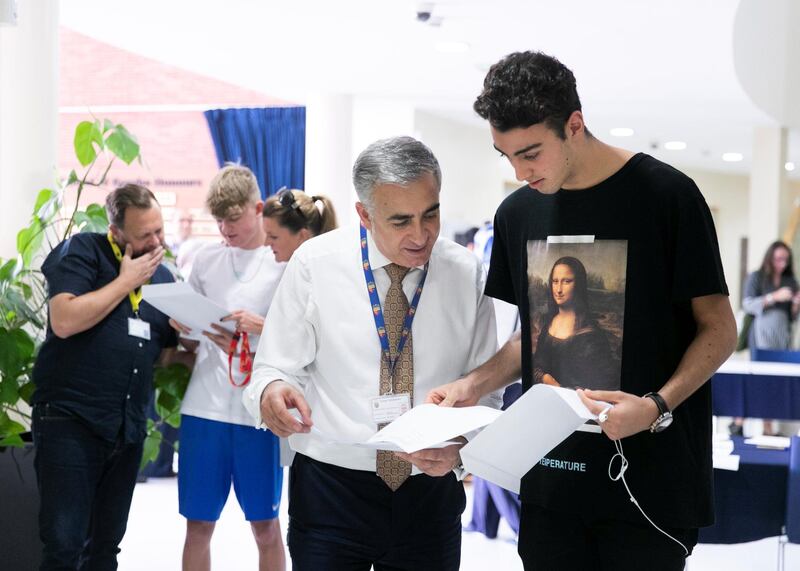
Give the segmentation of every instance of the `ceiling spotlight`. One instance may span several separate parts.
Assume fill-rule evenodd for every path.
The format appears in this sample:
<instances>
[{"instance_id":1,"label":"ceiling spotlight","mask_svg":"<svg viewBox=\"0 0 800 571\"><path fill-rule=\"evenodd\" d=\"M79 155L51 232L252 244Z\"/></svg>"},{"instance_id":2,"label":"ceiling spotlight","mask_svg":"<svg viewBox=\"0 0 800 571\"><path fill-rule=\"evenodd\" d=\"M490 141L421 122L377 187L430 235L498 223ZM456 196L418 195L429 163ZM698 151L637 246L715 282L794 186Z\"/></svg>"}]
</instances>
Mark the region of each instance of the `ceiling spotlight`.
<instances>
[{"instance_id":1,"label":"ceiling spotlight","mask_svg":"<svg viewBox=\"0 0 800 571\"><path fill-rule=\"evenodd\" d=\"M727 152L722 154L722 160L726 162L739 162L743 160L743 156L741 153L733 152Z\"/></svg>"},{"instance_id":2,"label":"ceiling spotlight","mask_svg":"<svg viewBox=\"0 0 800 571\"><path fill-rule=\"evenodd\" d=\"M684 150L687 148L687 144L682 141L669 141L664 144L664 148L668 150Z\"/></svg>"},{"instance_id":3,"label":"ceiling spotlight","mask_svg":"<svg viewBox=\"0 0 800 571\"><path fill-rule=\"evenodd\" d=\"M629 137L633 135L635 131L631 128L623 127L619 127L610 129L610 135L617 137Z\"/></svg>"},{"instance_id":4,"label":"ceiling spotlight","mask_svg":"<svg viewBox=\"0 0 800 571\"><path fill-rule=\"evenodd\" d=\"M784 166L785 170L790 172L795 170L795 163L790 161L788 162L786 162Z\"/></svg>"},{"instance_id":5,"label":"ceiling spotlight","mask_svg":"<svg viewBox=\"0 0 800 571\"><path fill-rule=\"evenodd\" d=\"M418 2L416 9L416 20L423 23L428 22L431 18L434 7L434 4L431 2Z\"/></svg>"},{"instance_id":6,"label":"ceiling spotlight","mask_svg":"<svg viewBox=\"0 0 800 571\"><path fill-rule=\"evenodd\" d=\"M456 41L441 41L436 43L436 48L438 52L445 53L453 54L460 53L464 53L470 50L470 45L464 42Z\"/></svg>"}]
</instances>

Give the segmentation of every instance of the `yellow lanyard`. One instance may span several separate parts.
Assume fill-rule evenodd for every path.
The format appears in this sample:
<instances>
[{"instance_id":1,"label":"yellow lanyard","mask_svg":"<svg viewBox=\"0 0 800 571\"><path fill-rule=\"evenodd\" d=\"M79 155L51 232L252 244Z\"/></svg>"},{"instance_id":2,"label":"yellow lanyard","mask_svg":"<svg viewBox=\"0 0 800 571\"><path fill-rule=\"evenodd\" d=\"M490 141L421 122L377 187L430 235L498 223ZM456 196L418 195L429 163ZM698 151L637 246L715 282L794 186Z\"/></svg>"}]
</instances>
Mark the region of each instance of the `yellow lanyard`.
<instances>
[{"instance_id":1,"label":"yellow lanyard","mask_svg":"<svg viewBox=\"0 0 800 571\"><path fill-rule=\"evenodd\" d=\"M132 291L128 294L133 311L136 316L138 316L139 305L143 297L141 287L136 290ZM118 245L114 241L110 230L107 235L107 238L110 244L116 260L121 263L123 258L123 255Z\"/></svg>"}]
</instances>

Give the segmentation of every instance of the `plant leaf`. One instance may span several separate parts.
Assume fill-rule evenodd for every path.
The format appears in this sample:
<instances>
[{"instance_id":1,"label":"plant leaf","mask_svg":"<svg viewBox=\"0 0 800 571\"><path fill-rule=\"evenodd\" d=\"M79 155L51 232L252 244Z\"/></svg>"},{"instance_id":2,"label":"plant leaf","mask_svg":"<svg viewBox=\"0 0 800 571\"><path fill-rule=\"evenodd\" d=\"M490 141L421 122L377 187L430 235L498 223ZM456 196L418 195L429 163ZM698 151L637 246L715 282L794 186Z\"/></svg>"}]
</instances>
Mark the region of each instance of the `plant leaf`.
<instances>
[{"instance_id":1,"label":"plant leaf","mask_svg":"<svg viewBox=\"0 0 800 571\"><path fill-rule=\"evenodd\" d=\"M19 391L16 377L4 376L0 380L0 404L15 404L19 399Z\"/></svg>"},{"instance_id":2,"label":"plant leaf","mask_svg":"<svg viewBox=\"0 0 800 571\"><path fill-rule=\"evenodd\" d=\"M133 135L121 124L117 124L112 133L106 138L106 145L109 150L128 165L139 156L140 148L138 143Z\"/></svg>"},{"instance_id":3,"label":"plant leaf","mask_svg":"<svg viewBox=\"0 0 800 571\"><path fill-rule=\"evenodd\" d=\"M146 466L147 464L156 460L158 456L160 447L163 437L158 430L152 429L154 430L149 431L145 439L142 459L140 465L140 470Z\"/></svg>"},{"instance_id":4,"label":"plant leaf","mask_svg":"<svg viewBox=\"0 0 800 571\"><path fill-rule=\"evenodd\" d=\"M94 145L96 144L101 150L104 146L103 136L97 124L89 121L83 121L76 127L74 139L74 146L75 154L82 166L88 166L97 156L97 151Z\"/></svg>"},{"instance_id":5,"label":"plant leaf","mask_svg":"<svg viewBox=\"0 0 800 571\"><path fill-rule=\"evenodd\" d=\"M29 266L32 258L38 251L41 246L44 236L43 227L41 222L38 218L34 217L28 227L21 230L17 235L17 251L22 257L24 266Z\"/></svg>"},{"instance_id":6,"label":"plant leaf","mask_svg":"<svg viewBox=\"0 0 800 571\"><path fill-rule=\"evenodd\" d=\"M31 380L21 386L19 389L19 395L22 400L31 405L32 396L35 389L35 385Z\"/></svg>"},{"instance_id":7,"label":"plant leaf","mask_svg":"<svg viewBox=\"0 0 800 571\"><path fill-rule=\"evenodd\" d=\"M17 263L16 259L9 260L0 267L0 283L4 282L8 282L12 280L15 276L15 271Z\"/></svg>"},{"instance_id":8,"label":"plant leaf","mask_svg":"<svg viewBox=\"0 0 800 571\"><path fill-rule=\"evenodd\" d=\"M0 440L0 447L23 447L25 444L21 437L17 434L13 434ZM0 437L2 437L2 432L0 432Z\"/></svg>"},{"instance_id":9,"label":"plant leaf","mask_svg":"<svg viewBox=\"0 0 800 571\"><path fill-rule=\"evenodd\" d=\"M40 216L39 212L46 203L52 199L57 194L54 190L50 189L42 189L39 193L37 197L33 211L35 215Z\"/></svg>"},{"instance_id":10,"label":"plant leaf","mask_svg":"<svg viewBox=\"0 0 800 571\"><path fill-rule=\"evenodd\" d=\"M81 232L94 232L105 233L108 228L108 220L104 207L94 203L87 206L86 211L80 211L76 213L75 220L76 225L81 229Z\"/></svg>"}]
</instances>

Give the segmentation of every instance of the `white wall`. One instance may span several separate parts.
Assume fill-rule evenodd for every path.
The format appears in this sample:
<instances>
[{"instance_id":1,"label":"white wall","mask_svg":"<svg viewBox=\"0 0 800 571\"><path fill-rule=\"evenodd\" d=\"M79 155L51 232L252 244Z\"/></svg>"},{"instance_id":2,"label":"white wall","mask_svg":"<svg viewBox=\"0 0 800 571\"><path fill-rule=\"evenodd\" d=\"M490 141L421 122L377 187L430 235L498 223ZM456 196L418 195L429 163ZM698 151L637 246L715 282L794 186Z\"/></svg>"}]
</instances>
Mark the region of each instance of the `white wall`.
<instances>
[{"instance_id":1,"label":"white wall","mask_svg":"<svg viewBox=\"0 0 800 571\"><path fill-rule=\"evenodd\" d=\"M16 233L29 220L36 196L41 188L53 188L56 177L57 132L58 40L58 0L42 0L37 2L25 1L18 3L18 25L10 27L0 27L0 206L0 257L8 258L16 256Z\"/></svg>"},{"instance_id":2,"label":"white wall","mask_svg":"<svg viewBox=\"0 0 800 571\"><path fill-rule=\"evenodd\" d=\"M504 183L509 179L513 180L513 171L507 163L493 148L488 126L482 128L457 122L418 110L415 114L415 131L420 139L431 148L439 161L443 175L441 200L442 210L443 234L451 238L453 232L481 224L484 220L492 220L496 209L504 197Z\"/></svg>"},{"instance_id":3,"label":"white wall","mask_svg":"<svg viewBox=\"0 0 800 571\"><path fill-rule=\"evenodd\" d=\"M316 93L307 98L305 186L306 192L310 195L326 195L332 200L339 225L346 225L354 221L354 202L351 173L352 169L352 159L353 99L352 95Z\"/></svg>"},{"instance_id":4,"label":"white wall","mask_svg":"<svg viewBox=\"0 0 800 571\"><path fill-rule=\"evenodd\" d=\"M740 293L742 284L740 282L740 240L748 234L748 211L749 177L742 175L733 175L703 171L685 170L683 171L695 181L713 212L724 270L730 293L730 298L734 310L738 310L741 302Z\"/></svg>"}]
</instances>

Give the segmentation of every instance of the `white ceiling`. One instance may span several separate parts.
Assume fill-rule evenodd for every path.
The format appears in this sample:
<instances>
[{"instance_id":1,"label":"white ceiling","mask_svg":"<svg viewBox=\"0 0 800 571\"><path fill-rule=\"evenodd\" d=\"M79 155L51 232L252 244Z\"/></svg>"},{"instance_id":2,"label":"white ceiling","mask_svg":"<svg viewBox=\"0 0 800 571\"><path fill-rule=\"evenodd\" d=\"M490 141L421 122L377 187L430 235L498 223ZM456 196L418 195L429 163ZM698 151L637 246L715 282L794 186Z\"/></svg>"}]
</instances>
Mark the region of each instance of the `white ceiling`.
<instances>
[{"instance_id":1,"label":"white ceiling","mask_svg":"<svg viewBox=\"0 0 800 571\"><path fill-rule=\"evenodd\" d=\"M433 16L443 19L439 27L416 22L417 1L408 0L62 0L60 18L63 25L103 41L158 60L273 95L301 102L313 91L408 99L420 108L463 121L481 124L470 108L489 65L511 51L537 49L555 55L575 72L588 126L600 138L617 145L650 152L678 166L730 172L748 172L753 127L776 123L752 104L736 78L733 60L733 31L737 0L442 0L434 3ZM465 53L443 54L434 48L442 40L466 41L472 48ZM683 152L652 149L652 144L681 139L689 145ZM800 137L790 136L789 158L799 165L793 176L800 175ZM634 128L635 136L624 139L610 137L608 130L617 126ZM745 158L741 163L723 163L722 152L741 152Z\"/></svg>"}]
</instances>

